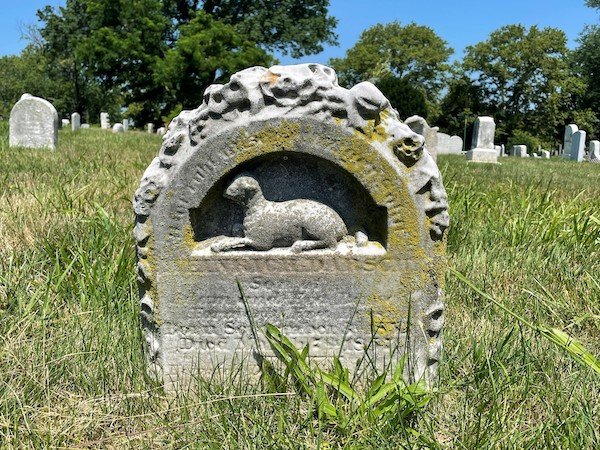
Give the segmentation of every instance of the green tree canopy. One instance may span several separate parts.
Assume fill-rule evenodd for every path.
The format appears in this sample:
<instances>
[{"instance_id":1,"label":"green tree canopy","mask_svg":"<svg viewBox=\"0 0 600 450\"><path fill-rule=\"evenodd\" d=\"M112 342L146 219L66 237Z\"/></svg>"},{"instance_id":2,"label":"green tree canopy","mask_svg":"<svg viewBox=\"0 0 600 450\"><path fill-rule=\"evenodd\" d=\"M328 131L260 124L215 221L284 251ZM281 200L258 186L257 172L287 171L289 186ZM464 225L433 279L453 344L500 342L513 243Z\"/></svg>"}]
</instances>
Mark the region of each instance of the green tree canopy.
<instances>
[{"instance_id":1,"label":"green tree canopy","mask_svg":"<svg viewBox=\"0 0 600 450\"><path fill-rule=\"evenodd\" d=\"M117 94L122 100L121 106L127 106L129 114L142 123L168 115L176 105L195 106L205 88L231 72L250 65L263 64L271 61L266 52L276 50L298 56L315 53L321 50L323 43L334 43L336 38L333 32L336 20L326 14L329 0L257 0L66 0L66 6L56 9L46 7L38 12L45 52L51 65L56 67L56 74L71 84L76 106L79 110L91 109L86 103L90 90L100 86L112 102ZM104 104L101 108L108 111L110 105Z\"/></svg>"},{"instance_id":2,"label":"green tree canopy","mask_svg":"<svg viewBox=\"0 0 600 450\"><path fill-rule=\"evenodd\" d=\"M422 112L427 110L428 105L421 102L423 98L432 103L436 100L438 94L443 86L449 57L453 51L431 28L413 23L404 26L397 22L386 24L378 24L364 31L355 45L348 50L345 57L330 60L330 65L336 69L341 83L349 86L365 80L370 80L380 87L385 94L390 96L394 107L403 111L413 108ZM402 91L410 96L409 98L394 94ZM417 112L411 112L406 115L411 115Z\"/></svg>"},{"instance_id":3,"label":"green tree canopy","mask_svg":"<svg viewBox=\"0 0 600 450\"><path fill-rule=\"evenodd\" d=\"M577 108L577 99L585 91L586 85L582 79L574 75L569 66L568 59L567 38L563 31L553 28L540 29L536 25L528 29L520 25L509 25L494 31L486 41L467 47L463 65L465 72L472 77L481 94L484 112L492 113L496 119L499 134L502 139L517 129L535 131L542 139L552 140L560 134L563 126L568 119L569 112Z\"/></svg>"}]
</instances>

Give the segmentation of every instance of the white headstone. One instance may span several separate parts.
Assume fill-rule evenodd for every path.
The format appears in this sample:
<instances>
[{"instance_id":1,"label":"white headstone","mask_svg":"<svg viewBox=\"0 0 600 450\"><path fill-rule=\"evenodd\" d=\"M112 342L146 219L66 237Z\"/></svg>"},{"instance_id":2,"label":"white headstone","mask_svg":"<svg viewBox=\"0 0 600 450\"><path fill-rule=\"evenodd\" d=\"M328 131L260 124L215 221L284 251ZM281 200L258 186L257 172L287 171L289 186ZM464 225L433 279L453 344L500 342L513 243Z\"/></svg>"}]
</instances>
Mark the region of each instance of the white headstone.
<instances>
[{"instance_id":1,"label":"white headstone","mask_svg":"<svg viewBox=\"0 0 600 450\"><path fill-rule=\"evenodd\" d=\"M541 150L541 157L545 159L550 159L550 152L545 150Z\"/></svg>"},{"instance_id":2,"label":"white headstone","mask_svg":"<svg viewBox=\"0 0 600 450\"><path fill-rule=\"evenodd\" d=\"M24 94L21 98L14 106L11 111L9 123L9 147L46 148L55 149L58 142L58 115L56 110L52 104L41 98L35 97L29 94Z\"/></svg>"},{"instance_id":3,"label":"white headstone","mask_svg":"<svg viewBox=\"0 0 600 450\"><path fill-rule=\"evenodd\" d=\"M146 126L147 133L154 133L154 124L150 123L149 122Z\"/></svg>"},{"instance_id":4,"label":"white headstone","mask_svg":"<svg viewBox=\"0 0 600 450\"><path fill-rule=\"evenodd\" d=\"M494 119L491 117L479 117L475 122L475 126L473 132L472 145L472 149L468 151L466 155L468 161L487 163L497 163L498 153L494 147L495 125Z\"/></svg>"},{"instance_id":5,"label":"white headstone","mask_svg":"<svg viewBox=\"0 0 600 450\"><path fill-rule=\"evenodd\" d=\"M523 158L525 158L529 157L528 151L526 145L514 145L513 148L512 155L518 157Z\"/></svg>"},{"instance_id":6,"label":"white headstone","mask_svg":"<svg viewBox=\"0 0 600 450\"><path fill-rule=\"evenodd\" d=\"M590 162L600 163L600 141L596 140L594 140L589 142L589 158Z\"/></svg>"},{"instance_id":7,"label":"white headstone","mask_svg":"<svg viewBox=\"0 0 600 450\"><path fill-rule=\"evenodd\" d=\"M61 119L61 127L64 128L68 127L70 124L70 123L69 119Z\"/></svg>"},{"instance_id":8,"label":"white headstone","mask_svg":"<svg viewBox=\"0 0 600 450\"><path fill-rule=\"evenodd\" d=\"M123 133L124 131L124 129L123 124L119 123L115 123L112 128L113 133Z\"/></svg>"},{"instance_id":9,"label":"white headstone","mask_svg":"<svg viewBox=\"0 0 600 450\"><path fill-rule=\"evenodd\" d=\"M123 127L124 131L128 131L129 129L130 124L129 123L129 119L123 119L122 122Z\"/></svg>"},{"instance_id":10,"label":"white headstone","mask_svg":"<svg viewBox=\"0 0 600 450\"><path fill-rule=\"evenodd\" d=\"M573 137L571 153L571 159L581 163L584 160L586 147L586 131L580 130L573 134Z\"/></svg>"},{"instance_id":11,"label":"white headstone","mask_svg":"<svg viewBox=\"0 0 600 450\"><path fill-rule=\"evenodd\" d=\"M77 131L80 129L81 125L81 118L79 113L75 112L71 114L71 127L72 131Z\"/></svg>"},{"instance_id":12,"label":"white headstone","mask_svg":"<svg viewBox=\"0 0 600 450\"><path fill-rule=\"evenodd\" d=\"M161 127L157 129L157 134L162 136L166 134L166 129L165 127Z\"/></svg>"},{"instance_id":13,"label":"white headstone","mask_svg":"<svg viewBox=\"0 0 600 450\"><path fill-rule=\"evenodd\" d=\"M107 130L111 128L109 114L105 112L101 112L100 117L100 118L101 129L107 129Z\"/></svg>"},{"instance_id":14,"label":"white headstone","mask_svg":"<svg viewBox=\"0 0 600 450\"><path fill-rule=\"evenodd\" d=\"M438 131L437 136L438 141L437 150L437 154L462 154L463 143L462 139L458 136L451 136L445 133L439 133Z\"/></svg>"},{"instance_id":15,"label":"white headstone","mask_svg":"<svg viewBox=\"0 0 600 450\"><path fill-rule=\"evenodd\" d=\"M578 126L574 124L570 124L565 127L564 139L563 154L564 159L570 159L571 155L573 140L573 134L578 131Z\"/></svg>"},{"instance_id":16,"label":"white headstone","mask_svg":"<svg viewBox=\"0 0 600 450\"><path fill-rule=\"evenodd\" d=\"M81 129L89 129L90 127L90 125L86 123L85 124L81 124Z\"/></svg>"}]
</instances>

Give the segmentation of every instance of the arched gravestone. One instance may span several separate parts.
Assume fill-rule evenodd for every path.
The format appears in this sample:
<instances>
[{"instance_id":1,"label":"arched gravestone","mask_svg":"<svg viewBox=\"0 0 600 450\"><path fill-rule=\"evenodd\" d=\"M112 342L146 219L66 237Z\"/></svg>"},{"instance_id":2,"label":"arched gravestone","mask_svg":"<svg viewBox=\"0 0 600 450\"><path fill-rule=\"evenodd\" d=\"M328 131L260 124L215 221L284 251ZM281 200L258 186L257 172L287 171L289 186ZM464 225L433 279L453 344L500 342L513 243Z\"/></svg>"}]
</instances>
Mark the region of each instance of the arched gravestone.
<instances>
[{"instance_id":1,"label":"arched gravestone","mask_svg":"<svg viewBox=\"0 0 600 450\"><path fill-rule=\"evenodd\" d=\"M43 99L26 93L21 98L12 108L9 121L9 147L41 148L56 149L58 141L58 115L56 110L51 103Z\"/></svg>"},{"instance_id":2,"label":"arched gravestone","mask_svg":"<svg viewBox=\"0 0 600 450\"><path fill-rule=\"evenodd\" d=\"M442 297L445 263L444 231L448 226L447 199L438 168L424 147L424 139L404 125L383 95L371 83L362 83L349 90L339 87L334 70L315 64L293 66L255 67L234 74L226 85L211 85L205 92L203 104L196 110L182 112L170 125L159 154L145 172L134 201L142 321L149 364L169 382L196 365L209 374L218 364L247 357L250 362L258 344L268 356L268 346L259 332L254 337L252 323L259 328L270 322L278 326L298 347L309 341L311 355L318 360L338 355L348 368L374 361L381 366L396 362L407 348L409 357L407 376L433 381L441 348L440 335L444 318Z\"/></svg>"}]
</instances>

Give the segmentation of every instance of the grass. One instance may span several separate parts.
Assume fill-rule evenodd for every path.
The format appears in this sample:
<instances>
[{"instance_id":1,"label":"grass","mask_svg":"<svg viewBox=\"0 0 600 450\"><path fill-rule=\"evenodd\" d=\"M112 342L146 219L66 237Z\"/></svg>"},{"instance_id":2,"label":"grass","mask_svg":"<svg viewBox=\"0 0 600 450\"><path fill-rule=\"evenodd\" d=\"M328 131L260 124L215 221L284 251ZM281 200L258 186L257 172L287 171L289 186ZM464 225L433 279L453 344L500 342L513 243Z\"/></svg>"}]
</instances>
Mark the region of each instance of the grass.
<instances>
[{"instance_id":1,"label":"grass","mask_svg":"<svg viewBox=\"0 0 600 450\"><path fill-rule=\"evenodd\" d=\"M214 380L198 379L184 392L169 395L145 375L135 281L131 199L142 173L161 145L159 137L137 132L118 135L94 129L73 133L61 130L57 152L8 149L6 123L0 124L0 400L0 448L128 448L423 448L589 449L600 447L600 377L448 272L446 295L445 355L438 392L410 429L394 424L371 426L360 423L342 433L316 418L309 398L290 392L268 393L243 377L243 370L215 375ZM600 166L561 161L503 159L502 165L467 165L461 157L441 156L439 162L450 198L452 222L448 241L449 265L501 304L530 323L559 328L581 341L593 355L600 355Z\"/></svg>"}]
</instances>

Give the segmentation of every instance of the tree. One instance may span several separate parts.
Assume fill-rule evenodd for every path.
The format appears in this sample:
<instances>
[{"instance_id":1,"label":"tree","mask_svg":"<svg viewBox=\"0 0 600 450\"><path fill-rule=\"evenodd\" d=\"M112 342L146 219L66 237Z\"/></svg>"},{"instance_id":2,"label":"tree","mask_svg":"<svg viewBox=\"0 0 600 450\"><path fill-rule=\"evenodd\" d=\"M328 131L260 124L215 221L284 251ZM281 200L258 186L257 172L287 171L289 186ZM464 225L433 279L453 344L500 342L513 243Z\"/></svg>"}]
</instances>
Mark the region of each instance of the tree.
<instances>
[{"instance_id":1,"label":"tree","mask_svg":"<svg viewBox=\"0 0 600 450\"><path fill-rule=\"evenodd\" d=\"M520 25L508 25L492 33L486 41L467 47L463 65L465 72L471 76L482 95L483 111L494 114L500 136L510 135L515 129L528 130L537 133L543 140L553 140L562 134L562 129L571 111L577 108L577 99L586 89L585 83L571 71L568 62L567 38L563 31L553 28L541 29L534 25L528 30Z\"/></svg>"},{"instance_id":2,"label":"tree","mask_svg":"<svg viewBox=\"0 0 600 450\"><path fill-rule=\"evenodd\" d=\"M400 110L408 110L414 98L423 96L430 103L435 102L444 82L448 58L454 52L431 28L413 23L403 26L397 21L387 24L378 24L364 31L355 45L347 51L345 57L330 60L330 65L336 69L341 83L349 86L365 80L369 80L380 86L385 94L391 93L396 90L411 87L412 92L406 102L400 97L395 98L392 104ZM427 109L427 106L419 105L419 110ZM397 80L398 86L394 86L393 80Z\"/></svg>"},{"instance_id":3,"label":"tree","mask_svg":"<svg viewBox=\"0 0 600 450\"><path fill-rule=\"evenodd\" d=\"M115 94L122 98L122 104L116 105L117 114L124 105L140 124L170 114L175 104L199 106L191 102L197 101L206 87L239 68L267 62L266 51L277 50L297 56L319 52L323 42L335 42L333 31L335 20L327 15L328 0L257 0L66 0L66 6L56 9L46 7L37 13L42 24L40 31L49 60L62 78L70 80L78 108L90 108L85 104L90 87L100 86L112 102ZM102 106L106 111L108 104Z\"/></svg>"}]
</instances>

